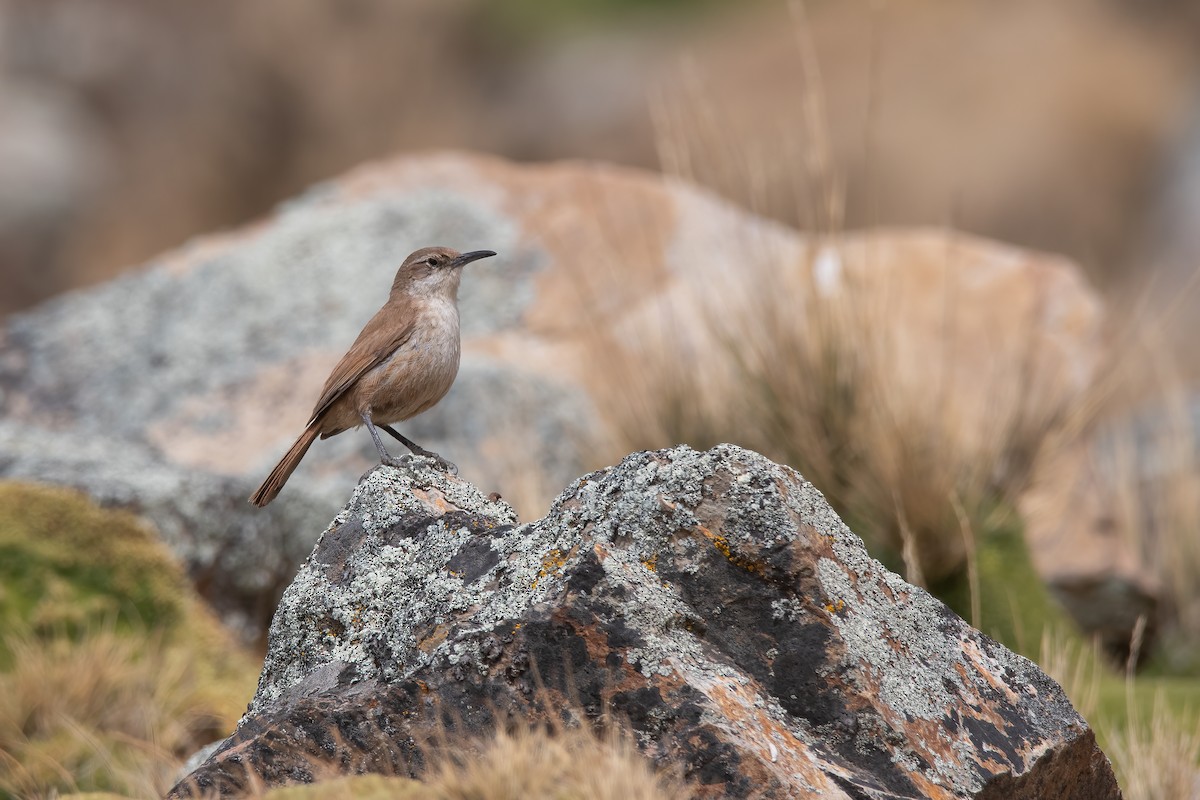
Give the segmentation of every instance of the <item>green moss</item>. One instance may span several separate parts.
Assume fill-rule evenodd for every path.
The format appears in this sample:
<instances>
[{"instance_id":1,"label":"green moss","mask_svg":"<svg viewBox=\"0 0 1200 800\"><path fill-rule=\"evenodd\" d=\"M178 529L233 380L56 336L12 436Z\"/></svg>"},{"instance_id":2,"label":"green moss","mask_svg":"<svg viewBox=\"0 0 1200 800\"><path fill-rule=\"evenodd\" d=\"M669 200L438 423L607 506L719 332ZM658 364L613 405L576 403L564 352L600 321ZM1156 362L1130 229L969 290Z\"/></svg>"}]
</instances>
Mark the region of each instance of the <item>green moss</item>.
<instances>
[{"instance_id":1,"label":"green moss","mask_svg":"<svg viewBox=\"0 0 1200 800\"><path fill-rule=\"evenodd\" d=\"M144 628L165 628L178 622L184 609L181 589L187 582L182 570L148 527L128 513L101 509L79 493L63 489L22 483L0 483L0 602L0 619L7 627L28 628L41 633L56 631L74 633L114 619L121 626L135 624Z\"/></svg>"}]
</instances>

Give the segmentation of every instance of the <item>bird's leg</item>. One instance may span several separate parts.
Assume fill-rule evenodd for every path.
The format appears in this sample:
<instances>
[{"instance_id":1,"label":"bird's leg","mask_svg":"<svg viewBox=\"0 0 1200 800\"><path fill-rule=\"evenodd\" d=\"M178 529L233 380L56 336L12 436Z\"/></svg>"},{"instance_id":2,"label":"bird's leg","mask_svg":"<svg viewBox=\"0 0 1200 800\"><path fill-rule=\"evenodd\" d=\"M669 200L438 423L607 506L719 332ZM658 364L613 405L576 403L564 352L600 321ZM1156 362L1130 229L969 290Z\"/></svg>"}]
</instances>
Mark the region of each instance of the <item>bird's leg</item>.
<instances>
[{"instance_id":1,"label":"bird's leg","mask_svg":"<svg viewBox=\"0 0 1200 800\"><path fill-rule=\"evenodd\" d=\"M381 424L376 427L384 431L403 444L412 452L417 455L428 457L437 457L437 455L422 448L414 442L401 434L389 425Z\"/></svg>"},{"instance_id":2,"label":"bird's leg","mask_svg":"<svg viewBox=\"0 0 1200 800\"><path fill-rule=\"evenodd\" d=\"M390 455L384 447L378 432L370 417L369 412L360 412L360 416L367 428L373 440L381 459L381 463L387 465L395 467L402 467L403 463Z\"/></svg>"},{"instance_id":3,"label":"bird's leg","mask_svg":"<svg viewBox=\"0 0 1200 800\"><path fill-rule=\"evenodd\" d=\"M458 472L457 466L450 462L440 455L422 448L414 442L401 434L389 425L383 424L376 426L383 430L407 447L413 454L431 459L440 463L445 470L457 476Z\"/></svg>"}]
</instances>

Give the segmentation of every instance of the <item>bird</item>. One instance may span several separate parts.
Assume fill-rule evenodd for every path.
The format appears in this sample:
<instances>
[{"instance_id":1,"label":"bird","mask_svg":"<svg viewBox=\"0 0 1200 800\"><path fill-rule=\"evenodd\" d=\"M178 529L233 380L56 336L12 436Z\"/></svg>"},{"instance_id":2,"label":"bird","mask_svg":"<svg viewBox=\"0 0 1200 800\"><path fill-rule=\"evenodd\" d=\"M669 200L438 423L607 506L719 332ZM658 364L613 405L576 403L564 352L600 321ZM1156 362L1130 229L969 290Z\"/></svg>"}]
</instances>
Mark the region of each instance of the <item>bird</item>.
<instances>
[{"instance_id":1,"label":"bird","mask_svg":"<svg viewBox=\"0 0 1200 800\"><path fill-rule=\"evenodd\" d=\"M472 262L497 255L493 250L479 250L463 253L441 246L418 249L407 257L397 271L387 302L368 322L329 376L303 432L249 499L251 504L262 508L275 499L314 441L366 425L383 464L401 467L405 461L393 458L384 447L378 430L383 430L407 447L415 455L432 459L449 472L456 473L458 468L439 455L423 449L391 427L433 407L447 393L456 378L460 361L460 322L457 297L464 266Z\"/></svg>"}]
</instances>

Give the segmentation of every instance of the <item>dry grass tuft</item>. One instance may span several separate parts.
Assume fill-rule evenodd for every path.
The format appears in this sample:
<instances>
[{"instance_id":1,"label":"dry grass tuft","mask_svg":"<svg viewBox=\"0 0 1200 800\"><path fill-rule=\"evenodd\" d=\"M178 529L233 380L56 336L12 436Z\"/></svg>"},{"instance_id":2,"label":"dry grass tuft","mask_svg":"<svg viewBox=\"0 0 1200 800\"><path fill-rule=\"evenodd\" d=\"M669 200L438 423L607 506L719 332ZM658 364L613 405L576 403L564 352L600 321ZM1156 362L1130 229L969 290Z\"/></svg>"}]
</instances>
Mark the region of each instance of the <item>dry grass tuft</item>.
<instances>
[{"instance_id":1,"label":"dry grass tuft","mask_svg":"<svg viewBox=\"0 0 1200 800\"><path fill-rule=\"evenodd\" d=\"M1048 382L1032 370L1037 344L1030 338L992 356L996 364L966 364L954 349L954 330L944 351L920 352L919 336L905 338L903 316L911 311L890 305L889 291L863 285L862 259L872 259L873 240L863 236L848 242L833 237L792 259L749 245L739 265L740 290L694 281L676 316L654 321L662 330L600 332L594 350L605 385L598 388L601 407L615 423L620 450L669 446L684 442L700 447L730 440L795 467L821 490L856 533L902 557L910 581L926 584L963 568L974 537L1000 525L1028 480L1031 463L1062 414ZM944 273L949 277L957 267L953 247L946 249ZM830 289L824 282L831 271L839 273L837 288ZM971 380L970 395L958 389Z\"/></svg>"},{"instance_id":2,"label":"dry grass tuft","mask_svg":"<svg viewBox=\"0 0 1200 800\"><path fill-rule=\"evenodd\" d=\"M116 791L135 797L158 797L167 791L182 760L198 748L222 736L232 724L237 708L219 696L195 651L166 644L161 636L138 637L110 629L92 631L77 638L45 638L31 634L6 635L5 642L13 656L12 668L0 673L0 793L20 797L50 797L63 790Z\"/></svg>"},{"instance_id":3,"label":"dry grass tuft","mask_svg":"<svg viewBox=\"0 0 1200 800\"><path fill-rule=\"evenodd\" d=\"M1168 709L1165 698L1160 694L1156 699L1148 721L1142 718L1133 699L1128 700L1130 719L1126 727L1108 732L1107 750L1127 800L1192 800L1200 795L1200 722L1187 727Z\"/></svg>"},{"instance_id":4,"label":"dry grass tuft","mask_svg":"<svg viewBox=\"0 0 1200 800\"><path fill-rule=\"evenodd\" d=\"M196 596L179 565L153 531L128 514L99 508L78 493L39 485L0 483L0 655L0 797L51 797L66 791L112 791L139 797L162 796L183 759L200 747L224 735L235 722L253 688L256 667Z\"/></svg>"},{"instance_id":5,"label":"dry grass tuft","mask_svg":"<svg viewBox=\"0 0 1200 800\"><path fill-rule=\"evenodd\" d=\"M1200 795L1200 717L1184 698L1194 696L1194 691L1184 695L1176 688L1170 701L1166 692L1174 687L1169 683L1158 684L1152 691L1152 702L1146 702L1150 692L1134 677L1132 658L1122 680L1102 657L1098 643L1086 648L1070 635L1043 635L1038 664L1060 684L1075 707L1093 727L1099 741L1112 762L1120 785L1127 800L1192 800Z\"/></svg>"},{"instance_id":6,"label":"dry grass tuft","mask_svg":"<svg viewBox=\"0 0 1200 800\"><path fill-rule=\"evenodd\" d=\"M592 798L596 800L682 800L694 795L676 773L658 770L640 754L628 737L611 728L601 735L586 729L564 727L548 732L520 723L497 731L493 738L476 747L453 746L440 748L432 759L432 764L424 777L429 797L447 800L515 800L532 797Z\"/></svg>"},{"instance_id":7,"label":"dry grass tuft","mask_svg":"<svg viewBox=\"0 0 1200 800\"><path fill-rule=\"evenodd\" d=\"M609 727L602 734L590 729L554 725L548 729L520 720L513 720L493 733L448 731L442 727L422 735L420 750L425 766L418 781L406 777L409 768L395 760L387 762L365 761L314 752L307 756L309 773L317 777L315 783L267 789L251 774L245 795L280 800L307 800L311 798L404 798L408 800L523 800L527 798L587 798L591 800L685 800L695 795L681 777L679 768L658 769L640 754L627 735ZM373 750L387 749L387 742L380 742ZM346 775L355 771L372 774Z\"/></svg>"}]
</instances>

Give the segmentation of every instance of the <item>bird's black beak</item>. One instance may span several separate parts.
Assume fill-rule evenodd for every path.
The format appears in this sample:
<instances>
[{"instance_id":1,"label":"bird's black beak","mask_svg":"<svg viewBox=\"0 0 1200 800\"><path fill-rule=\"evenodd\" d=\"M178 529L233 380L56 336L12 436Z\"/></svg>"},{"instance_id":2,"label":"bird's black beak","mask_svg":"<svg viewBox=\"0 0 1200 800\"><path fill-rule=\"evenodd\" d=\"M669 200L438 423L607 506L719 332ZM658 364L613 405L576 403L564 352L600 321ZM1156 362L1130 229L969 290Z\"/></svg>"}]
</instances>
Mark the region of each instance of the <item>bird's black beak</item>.
<instances>
[{"instance_id":1,"label":"bird's black beak","mask_svg":"<svg viewBox=\"0 0 1200 800\"><path fill-rule=\"evenodd\" d=\"M452 267L461 267L474 261L488 257L492 257L497 255L494 251L486 250L481 250L464 253L457 257L451 264Z\"/></svg>"}]
</instances>

